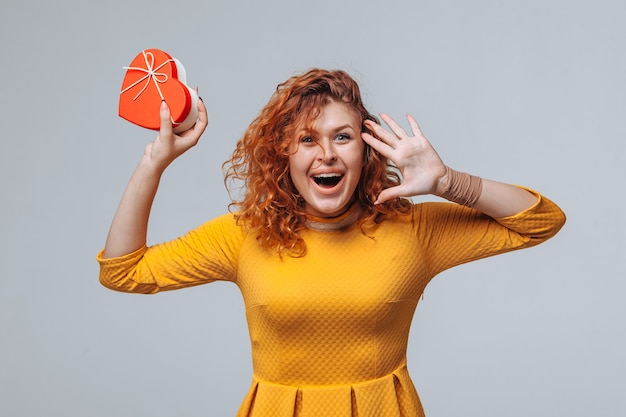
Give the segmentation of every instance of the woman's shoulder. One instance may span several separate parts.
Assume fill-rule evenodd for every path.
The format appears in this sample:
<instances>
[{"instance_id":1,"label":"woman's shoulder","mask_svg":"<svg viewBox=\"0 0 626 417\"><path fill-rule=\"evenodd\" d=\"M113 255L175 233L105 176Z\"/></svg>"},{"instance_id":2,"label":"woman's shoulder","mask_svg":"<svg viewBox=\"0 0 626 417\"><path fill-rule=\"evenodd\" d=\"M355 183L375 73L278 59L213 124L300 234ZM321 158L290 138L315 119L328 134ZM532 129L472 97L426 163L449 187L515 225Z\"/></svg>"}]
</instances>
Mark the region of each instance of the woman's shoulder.
<instances>
[{"instance_id":1,"label":"woman's shoulder","mask_svg":"<svg viewBox=\"0 0 626 417\"><path fill-rule=\"evenodd\" d=\"M218 215L206 221L197 228L196 231L212 232L221 234L226 233L233 233L235 234L244 233L245 229L243 222L238 219L238 212L227 212Z\"/></svg>"}]
</instances>

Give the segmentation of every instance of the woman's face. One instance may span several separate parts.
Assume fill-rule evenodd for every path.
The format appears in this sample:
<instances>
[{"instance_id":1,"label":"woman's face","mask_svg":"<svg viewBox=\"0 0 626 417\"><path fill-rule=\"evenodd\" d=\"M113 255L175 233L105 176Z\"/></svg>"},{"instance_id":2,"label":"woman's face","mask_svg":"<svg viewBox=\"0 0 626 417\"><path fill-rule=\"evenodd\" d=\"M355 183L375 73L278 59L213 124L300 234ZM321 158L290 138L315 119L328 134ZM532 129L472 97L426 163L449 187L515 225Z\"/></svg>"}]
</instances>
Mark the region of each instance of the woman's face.
<instances>
[{"instance_id":1,"label":"woman's face","mask_svg":"<svg viewBox=\"0 0 626 417\"><path fill-rule=\"evenodd\" d=\"M332 101L323 107L310 132L294 139L291 144L289 161L291 178L296 188L305 202L306 212L319 217L333 217L342 214L349 208L359 181L363 164L364 143L361 137L362 120L344 103Z\"/></svg>"}]
</instances>

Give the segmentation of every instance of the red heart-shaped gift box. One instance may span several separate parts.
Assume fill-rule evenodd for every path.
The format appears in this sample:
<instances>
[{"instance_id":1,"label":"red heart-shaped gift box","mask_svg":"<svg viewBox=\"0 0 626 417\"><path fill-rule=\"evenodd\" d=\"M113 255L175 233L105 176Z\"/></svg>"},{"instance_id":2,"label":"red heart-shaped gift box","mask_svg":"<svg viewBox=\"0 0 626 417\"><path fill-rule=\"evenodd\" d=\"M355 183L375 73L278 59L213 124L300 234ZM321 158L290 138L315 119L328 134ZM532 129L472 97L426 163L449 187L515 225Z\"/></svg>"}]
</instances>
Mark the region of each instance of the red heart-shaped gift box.
<instances>
[{"instance_id":1,"label":"red heart-shaped gift box","mask_svg":"<svg viewBox=\"0 0 626 417\"><path fill-rule=\"evenodd\" d=\"M123 68L127 70L122 83L119 104L119 115L130 122L148 129L159 130L160 124L160 107L162 100L166 101L170 110L174 132L179 133L192 127L197 119L197 92L186 85L186 74L184 68L180 62L162 50L156 49L146 49L137 55L128 67Z\"/></svg>"}]
</instances>

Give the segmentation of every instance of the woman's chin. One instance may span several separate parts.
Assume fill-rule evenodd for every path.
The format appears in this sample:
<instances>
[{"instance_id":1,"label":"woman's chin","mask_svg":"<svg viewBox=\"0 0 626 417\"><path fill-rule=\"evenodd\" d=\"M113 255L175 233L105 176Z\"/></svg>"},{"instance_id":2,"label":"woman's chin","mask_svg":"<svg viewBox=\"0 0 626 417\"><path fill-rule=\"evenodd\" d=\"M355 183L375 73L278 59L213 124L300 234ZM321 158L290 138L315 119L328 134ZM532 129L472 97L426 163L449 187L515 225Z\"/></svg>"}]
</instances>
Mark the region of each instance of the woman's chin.
<instances>
[{"instance_id":1,"label":"woman's chin","mask_svg":"<svg viewBox=\"0 0 626 417\"><path fill-rule=\"evenodd\" d=\"M325 202L315 202L311 204L309 203L306 204L306 210L308 214L318 217L326 218L330 218L339 216L346 212L350 207L352 203L353 199L349 199L351 200L333 202L329 201Z\"/></svg>"}]
</instances>

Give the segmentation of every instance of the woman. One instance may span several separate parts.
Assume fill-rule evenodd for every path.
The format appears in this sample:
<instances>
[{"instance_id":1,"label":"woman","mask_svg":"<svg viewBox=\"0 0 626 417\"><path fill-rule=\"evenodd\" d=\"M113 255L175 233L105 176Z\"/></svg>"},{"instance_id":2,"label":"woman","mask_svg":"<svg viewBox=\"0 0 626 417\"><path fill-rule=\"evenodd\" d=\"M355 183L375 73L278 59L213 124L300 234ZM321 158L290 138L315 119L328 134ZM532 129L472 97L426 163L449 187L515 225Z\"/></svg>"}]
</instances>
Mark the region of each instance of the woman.
<instances>
[{"instance_id":1,"label":"woman","mask_svg":"<svg viewBox=\"0 0 626 417\"><path fill-rule=\"evenodd\" d=\"M198 141L207 124L206 108L199 102L199 119L193 128L179 136L173 134L166 102L161 105L161 129L155 141L148 145L115 214L104 250L97 256L101 266L100 280L106 287L124 292L155 293L227 279L239 286L245 303L253 356L253 382L237 416L424 416L423 410L406 368L406 350L411 318L426 284L439 272L465 262L541 243L558 232L566 217L556 205L534 191L461 173L446 167L410 115L408 119L412 134L406 133L389 115L380 115L390 130L383 128L363 106L357 84L346 72L315 69L284 81L238 143L232 157L225 165L227 181L243 181L243 197L232 204L237 210L208 222L178 239L146 248L146 235L149 211L162 173L169 164ZM433 194L452 201L412 204L405 197Z\"/></svg>"}]
</instances>

